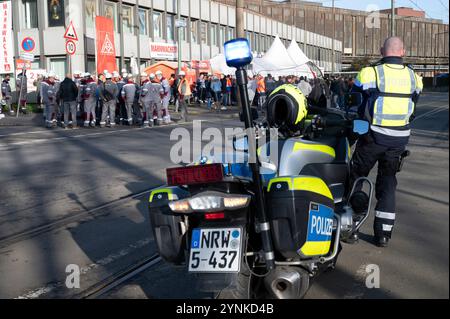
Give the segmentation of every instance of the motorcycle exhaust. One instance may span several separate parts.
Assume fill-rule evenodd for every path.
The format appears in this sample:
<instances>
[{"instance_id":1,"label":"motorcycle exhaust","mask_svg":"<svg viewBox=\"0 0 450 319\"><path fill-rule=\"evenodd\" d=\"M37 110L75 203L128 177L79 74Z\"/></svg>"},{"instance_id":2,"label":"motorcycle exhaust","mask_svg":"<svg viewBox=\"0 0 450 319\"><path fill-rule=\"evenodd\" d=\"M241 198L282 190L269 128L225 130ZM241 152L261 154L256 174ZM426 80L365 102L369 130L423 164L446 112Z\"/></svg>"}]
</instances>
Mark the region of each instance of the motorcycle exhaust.
<instances>
[{"instance_id":1,"label":"motorcycle exhaust","mask_svg":"<svg viewBox=\"0 0 450 319\"><path fill-rule=\"evenodd\" d=\"M281 299L299 299L303 297L306 293L309 287L309 276L308 272L298 267L278 267L273 270L265 277L264 282L267 290L272 298Z\"/></svg>"}]
</instances>

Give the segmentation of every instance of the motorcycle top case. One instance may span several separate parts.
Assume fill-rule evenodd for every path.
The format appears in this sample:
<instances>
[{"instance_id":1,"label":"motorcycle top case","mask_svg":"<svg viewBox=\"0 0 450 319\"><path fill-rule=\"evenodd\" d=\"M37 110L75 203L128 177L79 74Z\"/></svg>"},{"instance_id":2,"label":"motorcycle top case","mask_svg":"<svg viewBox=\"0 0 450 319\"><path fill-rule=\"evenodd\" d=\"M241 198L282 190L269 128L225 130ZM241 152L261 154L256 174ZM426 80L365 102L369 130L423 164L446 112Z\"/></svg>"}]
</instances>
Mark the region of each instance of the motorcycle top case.
<instances>
[{"instance_id":1,"label":"motorcycle top case","mask_svg":"<svg viewBox=\"0 0 450 319\"><path fill-rule=\"evenodd\" d=\"M150 194L149 201L149 217L160 256L165 260L169 262L179 264L184 262L185 236L183 233L181 225L182 221L182 217L173 213L168 205L169 201L171 201L185 198L189 196L188 192L179 187L162 187L153 190Z\"/></svg>"},{"instance_id":2,"label":"motorcycle top case","mask_svg":"<svg viewBox=\"0 0 450 319\"><path fill-rule=\"evenodd\" d=\"M334 217L334 202L333 197L326 183L320 178L309 176L293 176L291 177L279 177L270 180L267 189L267 196L268 216L271 224L274 246L276 251L286 258L295 258L299 256L303 258L309 258L326 255L329 253L331 246Z\"/></svg>"}]
</instances>

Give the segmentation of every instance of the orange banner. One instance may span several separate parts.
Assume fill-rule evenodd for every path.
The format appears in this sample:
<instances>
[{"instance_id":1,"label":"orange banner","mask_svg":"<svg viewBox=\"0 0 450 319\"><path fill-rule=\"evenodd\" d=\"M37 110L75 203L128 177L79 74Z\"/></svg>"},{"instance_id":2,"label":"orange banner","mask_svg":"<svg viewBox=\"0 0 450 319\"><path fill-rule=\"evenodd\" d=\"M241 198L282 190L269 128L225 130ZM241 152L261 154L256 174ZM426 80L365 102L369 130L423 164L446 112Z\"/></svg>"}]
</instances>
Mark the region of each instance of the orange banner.
<instances>
[{"instance_id":1,"label":"orange banner","mask_svg":"<svg viewBox=\"0 0 450 319\"><path fill-rule=\"evenodd\" d=\"M113 20L100 16L96 16L96 33L97 41L96 39L97 49L97 74L103 73L104 70L108 70L108 72L118 71L116 60L116 56L114 38L114 29Z\"/></svg>"}]
</instances>

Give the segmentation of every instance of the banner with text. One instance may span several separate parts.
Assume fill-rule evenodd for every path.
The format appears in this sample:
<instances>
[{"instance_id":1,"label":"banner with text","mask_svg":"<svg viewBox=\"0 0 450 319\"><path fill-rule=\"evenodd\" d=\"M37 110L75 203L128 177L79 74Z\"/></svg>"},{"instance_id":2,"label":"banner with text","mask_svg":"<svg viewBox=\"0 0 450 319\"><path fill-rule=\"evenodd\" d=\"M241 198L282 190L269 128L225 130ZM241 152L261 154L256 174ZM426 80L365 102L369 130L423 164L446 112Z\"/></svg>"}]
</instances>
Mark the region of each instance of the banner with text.
<instances>
[{"instance_id":1,"label":"banner with text","mask_svg":"<svg viewBox=\"0 0 450 319\"><path fill-rule=\"evenodd\" d=\"M177 59L178 50L176 44L150 42L150 48L151 58L158 59L170 60L174 60Z\"/></svg>"},{"instance_id":2,"label":"banner with text","mask_svg":"<svg viewBox=\"0 0 450 319\"><path fill-rule=\"evenodd\" d=\"M10 1L2 1L0 4L0 32L1 36L0 61L0 74L8 74L14 72L14 52L13 47L12 24L12 9Z\"/></svg>"},{"instance_id":3,"label":"banner with text","mask_svg":"<svg viewBox=\"0 0 450 319\"><path fill-rule=\"evenodd\" d=\"M96 16L96 34L97 56L97 73L103 73L104 70L108 70L109 72L118 71L116 60L116 55L114 37L114 29L113 20L100 16Z\"/></svg>"}]
</instances>

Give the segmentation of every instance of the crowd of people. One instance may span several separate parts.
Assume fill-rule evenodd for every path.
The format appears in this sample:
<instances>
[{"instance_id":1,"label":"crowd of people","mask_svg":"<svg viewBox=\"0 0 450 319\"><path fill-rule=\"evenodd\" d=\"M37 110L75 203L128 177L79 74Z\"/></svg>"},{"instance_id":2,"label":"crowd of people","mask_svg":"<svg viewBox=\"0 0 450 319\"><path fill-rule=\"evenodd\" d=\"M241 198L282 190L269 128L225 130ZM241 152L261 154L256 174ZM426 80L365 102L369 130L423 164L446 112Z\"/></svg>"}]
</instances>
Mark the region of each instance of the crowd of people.
<instances>
[{"instance_id":1,"label":"crowd of people","mask_svg":"<svg viewBox=\"0 0 450 319\"><path fill-rule=\"evenodd\" d=\"M225 110L238 104L238 90L235 76L201 73L194 82L187 80L185 72L180 71L178 75L172 74L167 80L161 71L157 71L153 74L141 73L139 77L134 77L123 70L122 74L105 71L97 76L88 73L76 72L69 74L61 81L53 71L39 77L34 83L37 89L37 103L42 105L44 112L45 126L51 128L59 125L65 128L77 128L77 115L83 119L82 125L86 127L113 127L117 124L151 126L171 123L169 105L174 104L176 113L181 111L182 118L187 119L187 105L192 104L205 105L208 110ZM248 90L252 105L262 111L268 96L279 86L288 83L297 86L312 104L327 107L344 108L344 97L352 88L353 78L341 76L326 76L322 78L310 78L292 75L276 77L269 74L265 77L260 74L249 78ZM26 85L20 85L26 78L26 74L19 74L16 82L19 110L26 112ZM9 74L2 81L2 95L6 110L13 113L12 102L12 94Z\"/></svg>"},{"instance_id":2,"label":"crowd of people","mask_svg":"<svg viewBox=\"0 0 450 319\"><path fill-rule=\"evenodd\" d=\"M168 124L171 120L168 106L171 99L176 98L177 112L181 106L182 116L186 117L186 100L191 95L189 82L187 80L184 72L181 72L176 80L174 74L170 79L166 79L161 71L150 74L142 73L136 78L124 72L120 75L117 71L111 73L106 70L97 76L76 71L73 75L69 74L61 81L53 71L38 77L34 84L37 90L37 102L42 105L46 128L53 128L59 124L65 128L77 128L77 115L81 115L84 127L113 127L117 124L128 125L138 124L145 126ZM12 91L9 83L10 79L9 75L2 81L2 96L8 112L13 113L12 102ZM19 106L22 105L22 100L19 96ZM20 87L16 82L16 88Z\"/></svg>"}]
</instances>

